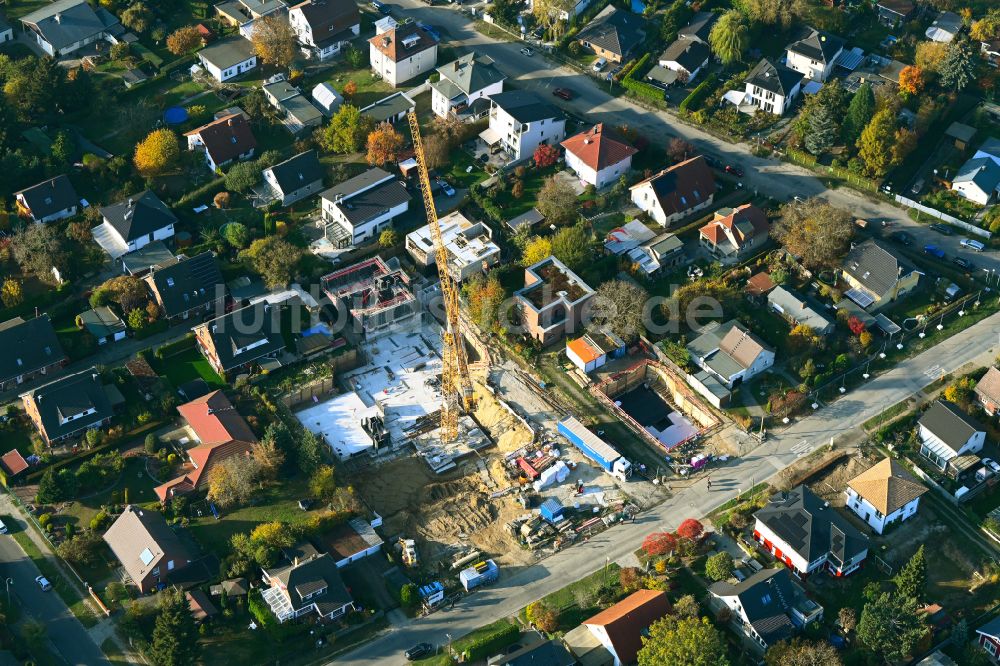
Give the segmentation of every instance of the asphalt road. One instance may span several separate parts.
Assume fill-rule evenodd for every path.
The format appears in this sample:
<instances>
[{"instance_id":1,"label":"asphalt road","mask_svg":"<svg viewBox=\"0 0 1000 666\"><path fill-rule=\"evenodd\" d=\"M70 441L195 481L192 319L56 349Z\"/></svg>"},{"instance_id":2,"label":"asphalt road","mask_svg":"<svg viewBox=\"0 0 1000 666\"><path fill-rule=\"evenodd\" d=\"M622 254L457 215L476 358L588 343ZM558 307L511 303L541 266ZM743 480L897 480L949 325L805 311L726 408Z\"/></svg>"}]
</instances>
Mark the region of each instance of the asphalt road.
<instances>
[{"instance_id":1,"label":"asphalt road","mask_svg":"<svg viewBox=\"0 0 1000 666\"><path fill-rule=\"evenodd\" d=\"M977 269L1000 269L1000 252L981 253L968 252L960 247L961 233L946 237L909 218L905 210L868 197L850 188L830 190L810 171L779 160L752 156L749 144L732 144L680 121L669 113L648 111L626 99L611 96L607 89L611 84L583 74L548 59L538 50L530 57L520 54L523 43L496 41L475 31L471 18L452 5L431 7L416 0L398 0L390 5L397 17L411 17L436 27L445 41L491 57L497 64L519 87L537 90L542 96L576 116L594 122L605 122L615 126L623 124L635 129L650 140L662 145L675 136L687 140L701 152L744 168L743 184L750 190L757 190L778 200L788 200L795 196L804 197L821 196L856 216L880 224L885 221L912 234L915 249L931 243L944 250L949 261L956 256L964 256L973 262ZM568 102L552 96L551 91L559 86L574 91L575 97Z\"/></svg>"},{"instance_id":2,"label":"asphalt road","mask_svg":"<svg viewBox=\"0 0 1000 666\"><path fill-rule=\"evenodd\" d=\"M20 605L22 619L33 618L45 624L53 653L67 664L74 666L103 666L110 665L101 650L93 641L87 631L73 615L55 591L43 592L35 582L35 578L41 574L11 535L0 535L0 584L8 578L13 580L10 590L13 603ZM9 525L9 529L27 529L22 520L16 518L19 528ZM4 589L0 588L0 594L5 594Z\"/></svg>"}]
</instances>

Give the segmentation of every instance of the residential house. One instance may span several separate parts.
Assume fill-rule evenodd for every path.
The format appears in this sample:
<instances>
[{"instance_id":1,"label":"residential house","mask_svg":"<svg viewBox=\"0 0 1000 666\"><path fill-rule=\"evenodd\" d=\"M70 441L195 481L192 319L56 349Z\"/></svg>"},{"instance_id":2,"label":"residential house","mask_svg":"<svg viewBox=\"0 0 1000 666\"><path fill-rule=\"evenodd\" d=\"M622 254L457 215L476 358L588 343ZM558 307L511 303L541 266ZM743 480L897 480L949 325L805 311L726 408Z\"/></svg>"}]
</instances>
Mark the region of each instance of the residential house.
<instances>
[{"instance_id":1,"label":"residential house","mask_svg":"<svg viewBox=\"0 0 1000 666\"><path fill-rule=\"evenodd\" d=\"M870 525L879 534L883 534L886 527L895 522L901 522L915 515L918 509L920 498L928 489L915 480L903 466L891 458L887 457L849 481L846 488L847 506Z\"/></svg>"},{"instance_id":2,"label":"residential house","mask_svg":"<svg viewBox=\"0 0 1000 666\"><path fill-rule=\"evenodd\" d=\"M286 566L263 571L263 580L269 587L263 590L262 596L280 623L312 613L316 614L321 621L337 619L354 609L353 599L344 584L334 560L329 554L311 554L305 558L296 558Z\"/></svg>"},{"instance_id":3,"label":"residential house","mask_svg":"<svg viewBox=\"0 0 1000 666\"><path fill-rule=\"evenodd\" d=\"M995 366L991 366L977 384L974 390L975 396L986 413L991 416L995 416L1000 409L1000 370Z\"/></svg>"},{"instance_id":4,"label":"residential house","mask_svg":"<svg viewBox=\"0 0 1000 666\"><path fill-rule=\"evenodd\" d=\"M766 649L783 640L791 638L796 632L821 619L823 615L823 607L807 597L805 591L792 577L786 567L762 569L737 584L723 581L712 584L708 590L712 597L722 602L732 611L734 623L738 622L746 636Z\"/></svg>"},{"instance_id":5,"label":"residential house","mask_svg":"<svg viewBox=\"0 0 1000 666\"><path fill-rule=\"evenodd\" d=\"M584 373L588 373L605 365L609 359L619 358L625 355L627 348L625 341L611 331L589 333L566 344L566 354L569 360Z\"/></svg>"},{"instance_id":6,"label":"residential house","mask_svg":"<svg viewBox=\"0 0 1000 666\"><path fill-rule=\"evenodd\" d=\"M271 167L266 168L262 173L269 201L279 201L282 207L289 206L307 197L319 192L323 186L323 169L314 150L308 150Z\"/></svg>"},{"instance_id":7,"label":"residential house","mask_svg":"<svg viewBox=\"0 0 1000 666\"><path fill-rule=\"evenodd\" d=\"M878 0L876 6L880 22L891 27L901 24L909 20L913 15L917 5L911 0Z\"/></svg>"},{"instance_id":8,"label":"residential house","mask_svg":"<svg viewBox=\"0 0 1000 666\"><path fill-rule=\"evenodd\" d=\"M127 332L125 324L120 317L107 306L100 307L84 311L79 316L80 323L97 341L98 345L102 345L120 341L126 338Z\"/></svg>"},{"instance_id":9,"label":"residential house","mask_svg":"<svg viewBox=\"0 0 1000 666\"><path fill-rule=\"evenodd\" d=\"M203 151L206 164L213 173L236 160L245 160L254 157L257 143L249 122L243 114L229 114L186 133L189 151L199 150Z\"/></svg>"},{"instance_id":10,"label":"residential house","mask_svg":"<svg viewBox=\"0 0 1000 666\"><path fill-rule=\"evenodd\" d=\"M81 436L90 428L100 428L109 423L113 415L113 408L95 366L81 372L60 378L20 395L24 409L44 441L49 446L76 436Z\"/></svg>"},{"instance_id":11,"label":"residential house","mask_svg":"<svg viewBox=\"0 0 1000 666\"><path fill-rule=\"evenodd\" d=\"M680 162L630 187L632 202L663 227L668 227L673 223L689 215L705 209L712 204L716 190L714 176L703 156L699 155Z\"/></svg>"},{"instance_id":12,"label":"residential house","mask_svg":"<svg viewBox=\"0 0 1000 666\"><path fill-rule=\"evenodd\" d=\"M264 93L271 106L277 110L278 116L290 133L296 135L321 125L324 119L324 115L301 91L286 80L282 80L262 86Z\"/></svg>"},{"instance_id":13,"label":"residential house","mask_svg":"<svg viewBox=\"0 0 1000 666\"><path fill-rule=\"evenodd\" d=\"M214 255L211 251L206 251L189 258L181 256L174 262L153 270L144 277L154 298L164 315L171 323L175 323L214 312L221 312L225 303L226 293L224 280Z\"/></svg>"},{"instance_id":14,"label":"residential house","mask_svg":"<svg viewBox=\"0 0 1000 666\"><path fill-rule=\"evenodd\" d=\"M472 276L482 274L500 262L501 248L493 241L491 228L482 222L474 222L459 211L455 211L439 219L439 227L448 258L448 270L456 282L462 282ZM417 265L424 267L435 265L437 257L433 237L429 224L406 235L405 247Z\"/></svg>"},{"instance_id":15,"label":"residential house","mask_svg":"<svg viewBox=\"0 0 1000 666\"><path fill-rule=\"evenodd\" d=\"M997 616L976 630L977 643L991 658L995 662L1000 661L1000 616Z\"/></svg>"},{"instance_id":16,"label":"residential house","mask_svg":"<svg viewBox=\"0 0 1000 666\"><path fill-rule=\"evenodd\" d=\"M201 623L218 615L218 610L211 601L206 593L201 589L196 588L185 593L185 598L192 616L197 623Z\"/></svg>"},{"instance_id":17,"label":"residential house","mask_svg":"<svg viewBox=\"0 0 1000 666\"><path fill-rule=\"evenodd\" d=\"M1000 166L995 159L989 156L968 159L959 169L952 182L951 189L964 198L980 205L985 206L993 202L1000 189Z\"/></svg>"},{"instance_id":18,"label":"residential house","mask_svg":"<svg viewBox=\"0 0 1000 666\"><path fill-rule=\"evenodd\" d=\"M149 271L161 266L173 263L176 258L173 252L161 241L154 241L133 252L122 255L119 259L124 273L136 277L140 277Z\"/></svg>"},{"instance_id":19,"label":"residential house","mask_svg":"<svg viewBox=\"0 0 1000 666\"><path fill-rule=\"evenodd\" d=\"M116 43L125 34L125 30L117 18L104 8L99 6L95 9L85 0L57 0L23 16L20 20L26 32L47 55L57 58L65 56L100 40Z\"/></svg>"},{"instance_id":20,"label":"residential house","mask_svg":"<svg viewBox=\"0 0 1000 666\"><path fill-rule=\"evenodd\" d=\"M357 4L352 0L308 0L289 9L289 22L305 52L321 60L326 60L340 53L343 47L352 39L360 34L360 15Z\"/></svg>"},{"instance_id":21,"label":"residential house","mask_svg":"<svg viewBox=\"0 0 1000 666\"><path fill-rule=\"evenodd\" d=\"M565 150L566 167L576 173L582 183L593 185L597 190L613 184L631 170L632 156L639 151L607 129L602 122L590 129L568 138L560 143Z\"/></svg>"},{"instance_id":22,"label":"residential house","mask_svg":"<svg viewBox=\"0 0 1000 666\"><path fill-rule=\"evenodd\" d=\"M165 240L174 236L177 219L171 210L151 191L146 190L129 197L125 200L99 209L103 219L102 224L92 229L93 238L111 257L116 259L124 254L138 250L152 242Z\"/></svg>"},{"instance_id":23,"label":"residential house","mask_svg":"<svg viewBox=\"0 0 1000 666\"><path fill-rule=\"evenodd\" d=\"M801 485L791 490L775 494L764 507L755 513L754 539L777 560L787 564L800 578L824 570L837 577L847 575L860 568L868 553L869 540L833 507L817 496L807 486Z\"/></svg>"},{"instance_id":24,"label":"residential house","mask_svg":"<svg viewBox=\"0 0 1000 666\"><path fill-rule=\"evenodd\" d=\"M546 666L576 666L579 662L557 639L535 642L513 650L505 654L492 657L487 661L487 666L536 666L542 664Z\"/></svg>"},{"instance_id":25,"label":"residential house","mask_svg":"<svg viewBox=\"0 0 1000 666\"><path fill-rule=\"evenodd\" d=\"M989 42L985 41L980 43L981 49L981 58L989 65L995 67L1000 66L1000 39L995 39Z\"/></svg>"},{"instance_id":26,"label":"residential house","mask_svg":"<svg viewBox=\"0 0 1000 666\"><path fill-rule=\"evenodd\" d=\"M766 214L759 208L752 204L744 204L734 209L727 208L716 211L713 220L699 229L699 244L716 259L725 264L733 263L741 260L749 253L758 250L769 238L769 226Z\"/></svg>"},{"instance_id":27,"label":"residential house","mask_svg":"<svg viewBox=\"0 0 1000 666\"><path fill-rule=\"evenodd\" d=\"M716 376L730 390L749 380L773 366L775 358L775 351L756 336L735 319L719 325L708 325L701 334L686 346L693 363Z\"/></svg>"},{"instance_id":28,"label":"residential house","mask_svg":"<svg viewBox=\"0 0 1000 666\"><path fill-rule=\"evenodd\" d=\"M913 265L894 250L878 240L870 239L852 247L841 268L841 276L850 288L844 294L864 309L871 311L877 311L887 304L904 297L916 287L922 274Z\"/></svg>"},{"instance_id":29,"label":"residential house","mask_svg":"<svg viewBox=\"0 0 1000 666\"><path fill-rule=\"evenodd\" d=\"M584 47L610 62L623 63L640 47L645 37L646 20L639 15L608 5L589 23L578 33L576 40Z\"/></svg>"},{"instance_id":30,"label":"residential house","mask_svg":"<svg viewBox=\"0 0 1000 666\"><path fill-rule=\"evenodd\" d=\"M963 29L963 20L958 14L948 11L944 11L939 14L925 32L926 39L940 43L949 43L953 41Z\"/></svg>"},{"instance_id":31,"label":"residential house","mask_svg":"<svg viewBox=\"0 0 1000 666\"><path fill-rule=\"evenodd\" d=\"M986 139L973 156L972 159L978 159L986 157L990 158L992 161L1000 165L1000 138L991 137Z\"/></svg>"},{"instance_id":32,"label":"residential house","mask_svg":"<svg viewBox=\"0 0 1000 666\"><path fill-rule=\"evenodd\" d=\"M966 124L955 121L950 124L944 133L946 137L953 140L954 145L956 149L963 152L968 149L978 132L977 128Z\"/></svg>"},{"instance_id":33,"label":"residential house","mask_svg":"<svg viewBox=\"0 0 1000 666\"><path fill-rule=\"evenodd\" d=\"M386 122L394 124L404 121L409 113L414 110L416 105L415 101L404 92L400 91L379 100L361 109L361 115L370 118L377 125Z\"/></svg>"},{"instance_id":34,"label":"residential house","mask_svg":"<svg viewBox=\"0 0 1000 666\"><path fill-rule=\"evenodd\" d=\"M222 24L238 28L240 35L247 39L252 39L256 21L265 16L285 17L287 13L287 6L283 0L227 0L215 5L214 9Z\"/></svg>"},{"instance_id":35,"label":"residential house","mask_svg":"<svg viewBox=\"0 0 1000 666\"><path fill-rule=\"evenodd\" d=\"M338 93L330 83L323 82L316 85L313 89L311 94L313 102L321 111L325 116L332 116L338 111L343 101L342 95Z\"/></svg>"},{"instance_id":36,"label":"residential house","mask_svg":"<svg viewBox=\"0 0 1000 666\"><path fill-rule=\"evenodd\" d=\"M767 58L763 58L752 70L745 81L745 93L742 103L755 107L766 112L781 116L790 109L800 91L803 74L799 72Z\"/></svg>"},{"instance_id":37,"label":"residential house","mask_svg":"<svg viewBox=\"0 0 1000 666\"><path fill-rule=\"evenodd\" d=\"M777 286L771 277L769 273L762 271L751 276L747 281L745 289L748 294L753 297L758 298L766 295Z\"/></svg>"},{"instance_id":38,"label":"residential house","mask_svg":"<svg viewBox=\"0 0 1000 666\"><path fill-rule=\"evenodd\" d=\"M369 40L370 62L373 71L385 81L395 87L435 68L437 60L438 41L429 33L413 22L382 32Z\"/></svg>"},{"instance_id":39,"label":"residential house","mask_svg":"<svg viewBox=\"0 0 1000 666\"><path fill-rule=\"evenodd\" d=\"M199 349L217 373L223 376L233 373L247 371L254 365L264 363L268 359L273 359L286 348L281 329L279 308L270 306L265 301L237 310L197 326L193 329Z\"/></svg>"},{"instance_id":40,"label":"residential house","mask_svg":"<svg viewBox=\"0 0 1000 666\"><path fill-rule=\"evenodd\" d=\"M682 265L687 259L683 241L674 233L663 233L635 248L628 251L627 256L647 277L652 277L667 269Z\"/></svg>"},{"instance_id":41,"label":"residential house","mask_svg":"<svg viewBox=\"0 0 1000 666\"><path fill-rule=\"evenodd\" d=\"M222 391L217 390L182 405L176 408L200 443L187 451L188 460L182 475L153 489L162 503L178 495L199 491L207 485L211 475L211 470L237 456L249 456L257 439L246 422Z\"/></svg>"},{"instance_id":42,"label":"residential house","mask_svg":"<svg viewBox=\"0 0 1000 666\"><path fill-rule=\"evenodd\" d=\"M490 106L489 97L503 91L503 83L506 77L496 66L493 60L485 55L469 53L437 69L440 79L430 84L432 95L432 110L438 117L447 118L453 116L464 121L475 120L489 112Z\"/></svg>"},{"instance_id":43,"label":"residential house","mask_svg":"<svg viewBox=\"0 0 1000 666\"><path fill-rule=\"evenodd\" d=\"M212 76L215 80L221 83L237 77L256 68L258 64L257 55L251 41L240 36L234 35L222 39L204 48L197 53L200 63Z\"/></svg>"},{"instance_id":44,"label":"residential house","mask_svg":"<svg viewBox=\"0 0 1000 666\"><path fill-rule=\"evenodd\" d=\"M525 286L514 294L515 303L521 317L525 332L544 346L562 339L565 335L575 333L580 327L584 306L596 292L553 255L525 268Z\"/></svg>"},{"instance_id":45,"label":"residential house","mask_svg":"<svg viewBox=\"0 0 1000 666\"><path fill-rule=\"evenodd\" d=\"M69 361L60 344L48 315L44 314L28 320L18 317L0 323L0 349L6 350L0 357L0 391L8 391L27 381L56 372Z\"/></svg>"},{"instance_id":46,"label":"residential house","mask_svg":"<svg viewBox=\"0 0 1000 666\"><path fill-rule=\"evenodd\" d=\"M659 66L675 74L676 80L682 83L688 83L694 81L702 69L707 66L711 56L711 51L708 45L700 41L679 38L672 43L667 48L659 57L658 62Z\"/></svg>"},{"instance_id":47,"label":"residential house","mask_svg":"<svg viewBox=\"0 0 1000 666\"><path fill-rule=\"evenodd\" d=\"M315 541L322 549L332 557L337 567L342 568L347 565L378 553L382 551L383 541L374 530L372 524L361 518L354 518L316 537Z\"/></svg>"},{"instance_id":48,"label":"residential house","mask_svg":"<svg viewBox=\"0 0 1000 666\"><path fill-rule=\"evenodd\" d=\"M801 295L796 292L779 285L767 295L768 304L774 311L781 315L792 325L804 325L810 327L818 335L827 335L834 330L834 322L815 308Z\"/></svg>"},{"instance_id":49,"label":"residential house","mask_svg":"<svg viewBox=\"0 0 1000 666\"><path fill-rule=\"evenodd\" d=\"M383 230L390 228L394 219L408 210L411 196L397 176L376 167L324 191L320 194L322 219L326 224L326 238L337 247L348 248L377 238Z\"/></svg>"},{"instance_id":50,"label":"residential house","mask_svg":"<svg viewBox=\"0 0 1000 666\"><path fill-rule=\"evenodd\" d=\"M2 13L0 13L0 44L2 44L14 40L14 35L13 28Z\"/></svg>"},{"instance_id":51,"label":"residential house","mask_svg":"<svg viewBox=\"0 0 1000 666\"><path fill-rule=\"evenodd\" d=\"M721 14L714 12L696 12L687 25L682 28L678 31L678 38L690 41L694 41L706 45L709 43L709 37L712 28Z\"/></svg>"},{"instance_id":52,"label":"residential house","mask_svg":"<svg viewBox=\"0 0 1000 666\"><path fill-rule=\"evenodd\" d=\"M14 193L15 202L19 216L25 217L35 223L45 223L55 221L76 215L79 204L79 197L67 175L59 175L33 186Z\"/></svg>"},{"instance_id":53,"label":"residential house","mask_svg":"<svg viewBox=\"0 0 1000 666\"><path fill-rule=\"evenodd\" d=\"M639 651L642 646L642 639L651 624L667 615L673 610L665 592L644 589L635 592L619 602L583 622L582 626L587 628L613 657L613 666L626 666L635 662Z\"/></svg>"},{"instance_id":54,"label":"residential house","mask_svg":"<svg viewBox=\"0 0 1000 666\"><path fill-rule=\"evenodd\" d=\"M939 399L918 419L918 436L921 443L920 454L941 470L947 471L951 463L964 454L973 454L982 450L985 440L985 429L975 420L970 417L958 406L948 401Z\"/></svg>"},{"instance_id":55,"label":"residential house","mask_svg":"<svg viewBox=\"0 0 1000 666\"><path fill-rule=\"evenodd\" d=\"M825 82L833 71L837 59L843 51L844 41L839 37L809 27L805 27L800 37L786 48L786 63L788 68L800 73L807 79L819 82Z\"/></svg>"},{"instance_id":56,"label":"residential house","mask_svg":"<svg viewBox=\"0 0 1000 666\"><path fill-rule=\"evenodd\" d=\"M161 513L127 504L123 511L102 537L121 564L124 571L142 594L153 592L164 584L169 574L186 566L191 562L190 554L169 526Z\"/></svg>"},{"instance_id":57,"label":"residential house","mask_svg":"<svg viewBox=\"0 0 1000 666\"><path fill-rule=\"evenodd\" d=\"M535 93L521 90L496 93L489 98L491 103L488 128L481 133L480 137L490 146L499 144L515 162L530 159L537 147L543 144L556 145L565 138L566 117L559 108L544 100Z\"/></svg>"}]
</instances>

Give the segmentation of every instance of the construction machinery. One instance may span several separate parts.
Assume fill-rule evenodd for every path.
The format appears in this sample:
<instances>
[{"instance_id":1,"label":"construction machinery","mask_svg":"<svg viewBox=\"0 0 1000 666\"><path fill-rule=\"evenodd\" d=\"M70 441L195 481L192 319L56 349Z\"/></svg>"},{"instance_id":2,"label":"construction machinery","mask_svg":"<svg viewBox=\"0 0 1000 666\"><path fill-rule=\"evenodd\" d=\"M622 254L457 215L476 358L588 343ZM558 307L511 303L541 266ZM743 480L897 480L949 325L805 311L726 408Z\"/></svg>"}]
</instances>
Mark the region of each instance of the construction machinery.
<instances>
[{"instance_id":1,"label":"construction machinery","mask_svg":"<svg viewBox=\"0 0 1000 666\"><path fill-rule=\"evenodd\" d=\"M408 117L418 170L419 179L429 227L435 248L435 255L446 318L446 326L443 333L442 360L442 383L443 403L441 411L441 424L440 437L442 442L451 442L457 438L459 413L474 409L474 393L468 366L468 361L461 331L458 288L448 268L448 256L438 218L423 148L419 124L416 112L410 111Z\"/></svg>"}]
</instances>

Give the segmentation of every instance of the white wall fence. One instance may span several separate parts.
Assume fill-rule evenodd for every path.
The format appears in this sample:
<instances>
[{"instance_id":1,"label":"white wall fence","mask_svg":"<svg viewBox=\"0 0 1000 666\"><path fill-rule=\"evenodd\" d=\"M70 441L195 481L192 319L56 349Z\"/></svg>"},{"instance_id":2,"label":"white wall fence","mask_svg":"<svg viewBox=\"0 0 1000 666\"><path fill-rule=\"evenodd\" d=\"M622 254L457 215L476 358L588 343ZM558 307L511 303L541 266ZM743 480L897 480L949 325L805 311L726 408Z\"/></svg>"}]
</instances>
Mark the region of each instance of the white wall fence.
<instances>
[{"instance_id":1,"label":"white wall fence","mask_svg":"<svg viewBox=\"0 0 1000 666\"><path fill-rule=\"evenodd\" d=\"M989 231L976 226L947 214L897 194L895 200L906 207L914 209L933 217L959 227L973 234L989 239L992 235Z\"/></svg>"}]
</instances>

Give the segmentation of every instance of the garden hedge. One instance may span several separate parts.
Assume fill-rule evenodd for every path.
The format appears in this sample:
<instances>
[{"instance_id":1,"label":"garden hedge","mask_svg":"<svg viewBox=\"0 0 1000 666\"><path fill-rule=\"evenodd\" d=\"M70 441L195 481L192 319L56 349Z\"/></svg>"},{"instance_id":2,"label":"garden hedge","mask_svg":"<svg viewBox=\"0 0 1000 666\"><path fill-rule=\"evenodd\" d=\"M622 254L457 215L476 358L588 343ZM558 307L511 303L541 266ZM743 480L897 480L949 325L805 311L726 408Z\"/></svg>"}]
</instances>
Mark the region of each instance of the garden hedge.
<instances>
[{"instance_id":1,"label":"garden hedge","mask_svg":"<svg viewBox=\"0 0 1000 666\"><path fill-rule=\"evenodd\" d=\"M680 111L685 112L690 112L697 111L710 94L717 80L716 75L710 75L689 94L681 103L679 107Z\"/></svg>"},{"instance_id":2,"label":"garden hedge","mask_svg":"<svg viewBox=\"0 0 1000 666\"><path fill-rule=\"evenodd\" d=\"M491 633L478 637L469 644L463 652L466 661L476 661L488 658L502 648L511 644L519 637L520 632L517 626L512 624L508 624Z\"/></svg>"}]
</instances>

